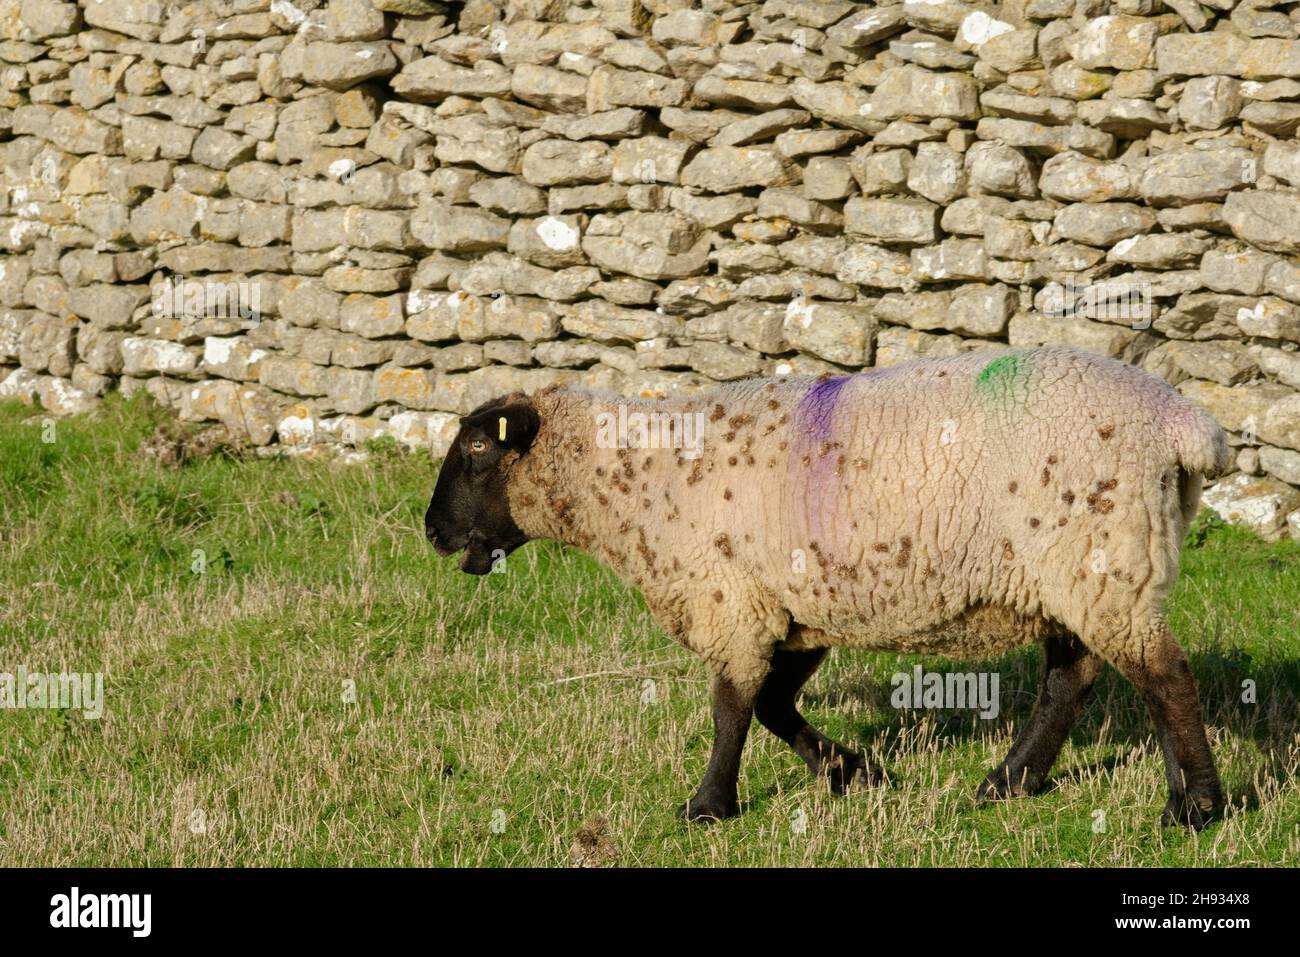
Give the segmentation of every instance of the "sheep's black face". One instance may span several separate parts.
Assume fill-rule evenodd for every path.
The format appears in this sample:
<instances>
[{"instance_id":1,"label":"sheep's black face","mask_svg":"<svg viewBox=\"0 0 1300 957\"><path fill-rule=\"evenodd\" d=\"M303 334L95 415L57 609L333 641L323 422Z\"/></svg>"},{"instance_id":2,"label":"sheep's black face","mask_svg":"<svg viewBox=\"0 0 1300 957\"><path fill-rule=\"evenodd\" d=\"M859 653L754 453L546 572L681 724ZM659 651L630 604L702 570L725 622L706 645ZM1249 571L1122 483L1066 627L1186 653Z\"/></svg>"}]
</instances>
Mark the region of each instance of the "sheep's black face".
<instances>
[{"instance_id":1,"label":"sheep's black face","mask_svg":"<svg viewBox=\"0 0 1300 957\"><path fill-rule=\"evenodd\" d=\"M464 548L460 569L476 575L491 571L494 561L528 541L510 514L506 492L506 479L510 466L529 448L539 428L539 417L526 396L518 393L488 402L461 419L459 431L444 460L425 518L425 535L440 555L449 555Z\"/></svg>"}]
</instances>

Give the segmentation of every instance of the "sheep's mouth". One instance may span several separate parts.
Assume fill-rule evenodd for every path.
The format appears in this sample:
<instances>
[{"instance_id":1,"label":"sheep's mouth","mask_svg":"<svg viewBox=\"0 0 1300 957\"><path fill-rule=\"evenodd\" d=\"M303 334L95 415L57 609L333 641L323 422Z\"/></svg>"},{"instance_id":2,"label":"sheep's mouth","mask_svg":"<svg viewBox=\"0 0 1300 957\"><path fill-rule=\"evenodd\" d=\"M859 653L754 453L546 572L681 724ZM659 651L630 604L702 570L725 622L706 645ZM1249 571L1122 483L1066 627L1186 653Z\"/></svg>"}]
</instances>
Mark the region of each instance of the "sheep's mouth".
<instances>
[{"instance_id":1,"label":"sheep's mouth","mask_svg":"<svg viewBox=\"0 0 1300 957\"><path fill-rule=\"evenodd\" d=\"M480 575L492 570L497 559L509 553L527 540L524 536L514 537L493 544L480 532L476 530L452 539L442 537L432 526L426 528L426 538L439 556L446 557L461 552L458 564L459 570L471 574Z\"/></svg>"},{"instance_id":2,"label":"sheep's mouth","mask_svg":"<svg viewBox=\"0 0 1300 957\"><path fill-rule=\"evenodd\" d=\"M490 547L486 541L476 534L471 534L465 545L458 564L461 571L469 574L482 575L490 572L493 568L497 551Z\"/></svg>"},{"instance_id":3,"label":"sheep's mouth","mask_svg":"<svg viewBox=\"0 0 1300 957\"><path fill-rule=\"evenodd\" d=\"M493 551L482 537L475 533L466 534L455 541L443 540L434 529L427 529L426 537L438 555L442 557L447 557L460 552L458 566L461 571L471 574L483 574L492 569Z\"/></svg>"},{"instance_id":4,"label":"sheep's mouth","mask_svg":"<svg viewBox=\"0 0 1300 957\"><path fill-rule=\"evenodd\" d=\"M527 541L526 537L519 536L491 541L476 532L472 532L464 546L464 551L459 561L459 568L464 572L475 575L483 575L493 571L505 570L498 564L502 559Z\"/></svg>"},{"instance_id":5,"label":"sheep's mouth","mask_svg":"<svg viewBox=\"0 0 1300 957\"><path fill-rule=\"evenodd\" d=\"M438 555L444 557L451 555L463 548L465 543L459 545L453 546L440 540L437 532L430 528L426 530L426 537Z\"/></svg>"}]
</instances>

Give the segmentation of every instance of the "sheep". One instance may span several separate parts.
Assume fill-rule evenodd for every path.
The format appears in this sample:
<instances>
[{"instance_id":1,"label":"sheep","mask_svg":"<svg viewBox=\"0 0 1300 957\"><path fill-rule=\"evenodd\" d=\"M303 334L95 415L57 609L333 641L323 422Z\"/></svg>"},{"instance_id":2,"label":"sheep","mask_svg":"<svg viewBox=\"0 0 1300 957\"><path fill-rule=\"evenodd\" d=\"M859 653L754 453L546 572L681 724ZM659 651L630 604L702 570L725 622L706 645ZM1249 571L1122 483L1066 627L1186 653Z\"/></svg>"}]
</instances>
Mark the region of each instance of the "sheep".
<instances>
[{"instance_id":1,"label":"sheep","mask_svg":"<svg viewBox=\"0 0 1300 957\"><path fill-rule=\"evenodd\" d=\"M460 568L479 575L528 539L551 538L587 550L640 590L662 629L702 657L711 671L715 738L706 773L695 794L678 811L687 820L722 819L738 813L737 777L752 717L783 740L835 791L882 780L883 769L809 725L796 708L797 694L833 646L940 655L988 655L1034 641L1045 645L1046 668L1033 714L1003 762L978 786L977 797L993 801L1040 790L1104 662L1116 667L1145 699L1164 750L1169 797L1161 823L1202 827L1220 813L1224 801L1186 656L1167 625L1162 605L1177 576L1181 543L1198 507L1203 478L1225 470L1229 454L1224 433L1208 414L1149 373L1081 350L1053 347L923 360L832 377L753 379L667 400L633 400L561 386L494 399L464 417L439 474L425 520L426 536L441 555L463 550ZM635 425L629 441L610 441L610 417ZM692 422L703 427L702 441L682 442Z\"/></svg>"}]
</instances>

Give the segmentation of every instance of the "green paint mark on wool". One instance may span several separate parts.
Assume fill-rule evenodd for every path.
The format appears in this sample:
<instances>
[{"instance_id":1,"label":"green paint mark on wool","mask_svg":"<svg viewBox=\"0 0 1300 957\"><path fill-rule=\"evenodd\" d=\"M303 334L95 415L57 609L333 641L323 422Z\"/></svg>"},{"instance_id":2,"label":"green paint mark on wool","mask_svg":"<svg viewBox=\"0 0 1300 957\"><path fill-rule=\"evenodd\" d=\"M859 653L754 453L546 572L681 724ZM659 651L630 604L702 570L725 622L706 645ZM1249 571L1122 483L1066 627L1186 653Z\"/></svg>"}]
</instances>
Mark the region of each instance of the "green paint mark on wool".
<instances>
[{"instance_id":1,"label":"green paint mark on wool","mask_svg":"<svg viewBox=\"0 0 1300 957\"><path fill-rule=\"evenodd\" d=\"M995 358L984 367L976 378L976 392L986 398L999 398L1008 399L1016 385L1025 381L1028 371L1028 357L1021 353L1012 353Z\"/></svg>"}]
</instances>

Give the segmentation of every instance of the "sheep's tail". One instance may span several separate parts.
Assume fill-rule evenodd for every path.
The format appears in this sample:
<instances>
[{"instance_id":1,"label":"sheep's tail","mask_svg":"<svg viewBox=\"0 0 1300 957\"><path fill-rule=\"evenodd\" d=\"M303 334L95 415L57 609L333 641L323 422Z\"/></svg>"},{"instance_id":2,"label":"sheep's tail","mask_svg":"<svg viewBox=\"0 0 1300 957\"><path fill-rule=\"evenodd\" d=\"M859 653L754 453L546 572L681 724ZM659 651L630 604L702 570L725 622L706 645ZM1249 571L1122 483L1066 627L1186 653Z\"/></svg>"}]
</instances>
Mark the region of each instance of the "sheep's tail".
<instances>
[{"instance_id":1,"label":"sheep's tail","mask_svg":"<svg viewBox=\"0 0 1300 957\"><path fill-rule=\"evenodd\" d=\"M1215 477L1226 471L1233 457L1224 430L1205 410L1189 403L1167 420L1167 433L1173 446L1172 450L1178 466L1178 495L1184 535L1196 516L1205 479Z\"/></svg>"},{"instance_id":2,"label":"sheep's tail","mask_svg":"<svg viewBox=\"0 0 1300 957\"><path fill-rule=\"evenodd\" d=\"M1226 471L1233 457L1223 428L1203 408L1186 403L1178 415L1166 419L1168 433L1178 465L1187 472L1208 478L1214 478Z\"/></svg>"}]
</instances>

